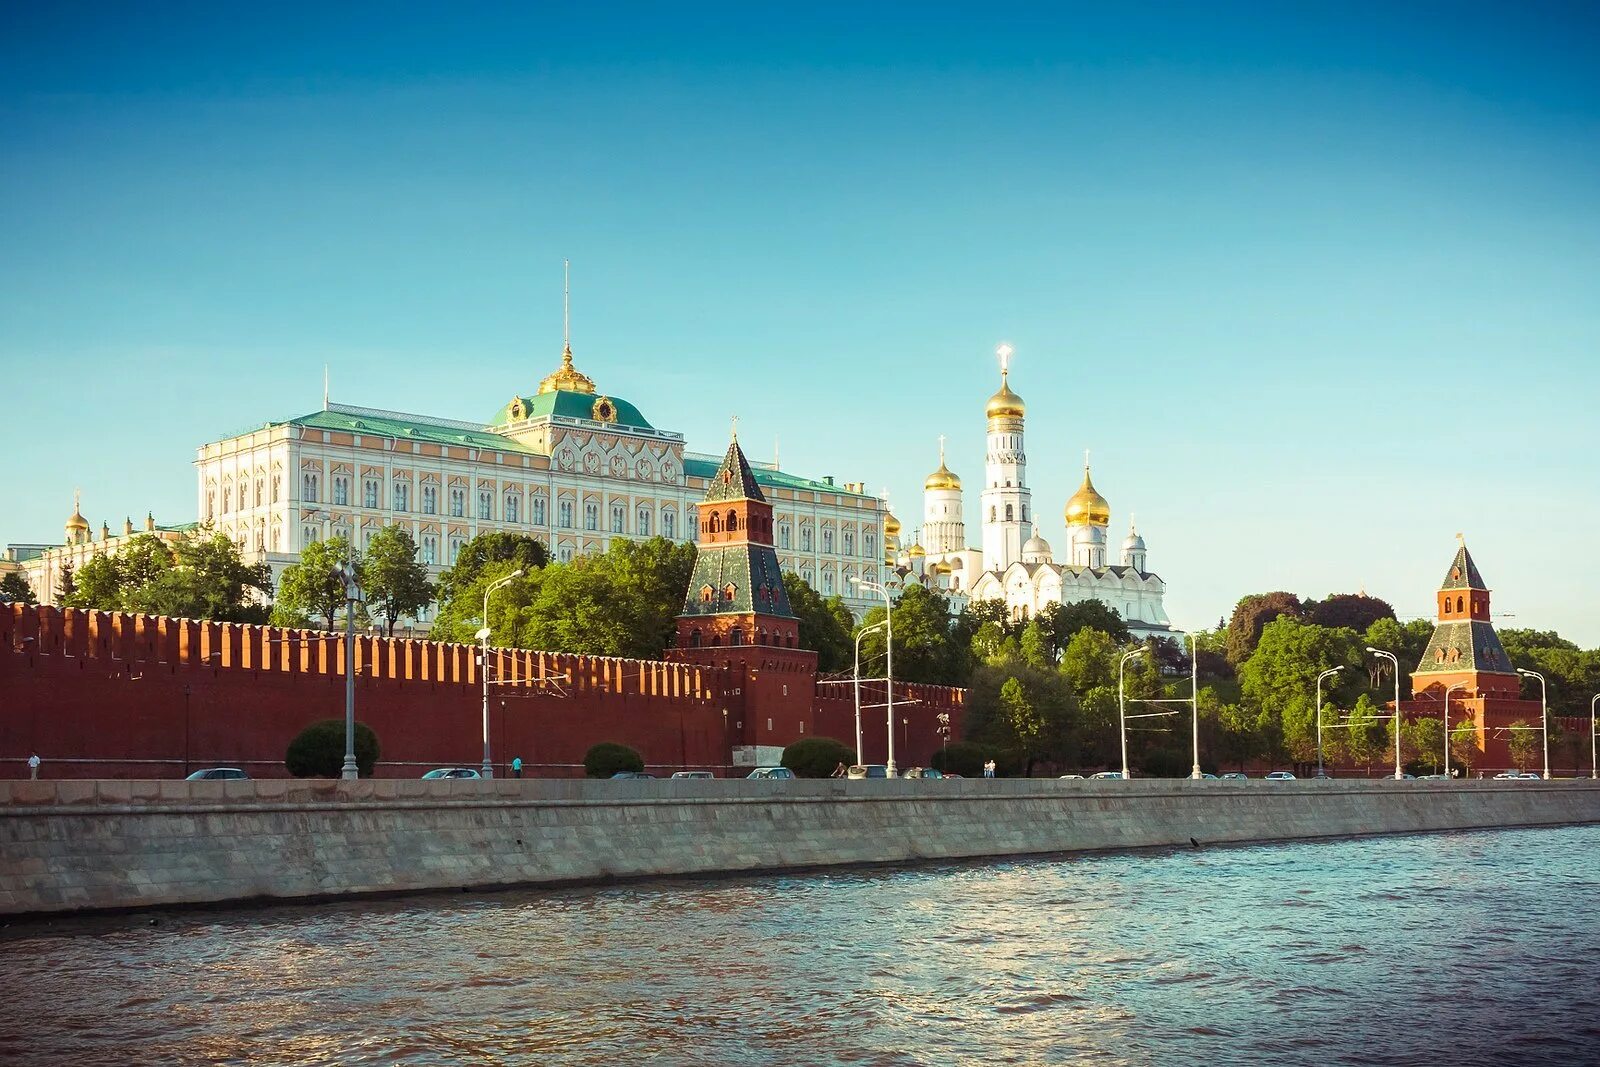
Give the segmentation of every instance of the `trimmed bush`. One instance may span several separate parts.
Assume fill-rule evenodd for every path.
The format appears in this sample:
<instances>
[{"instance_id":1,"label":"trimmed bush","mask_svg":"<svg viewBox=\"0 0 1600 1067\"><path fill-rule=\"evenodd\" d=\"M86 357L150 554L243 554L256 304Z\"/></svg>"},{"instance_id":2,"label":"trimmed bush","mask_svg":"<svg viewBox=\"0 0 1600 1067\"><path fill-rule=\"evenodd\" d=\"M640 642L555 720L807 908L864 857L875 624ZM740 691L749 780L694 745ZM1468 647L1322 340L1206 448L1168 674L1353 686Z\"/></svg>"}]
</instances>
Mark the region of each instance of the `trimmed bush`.
<instances>
[{"instance_id":1,"label":"trimmed bush","mask_svg":"<svg viewBox=\"0 0 1600 1067\"><path fill-rule=\"evenodd\" d=\"M997 751L988 746L973 741L956 741L934 752L931 763L934 768L944 773L954 773L966 777L982 777L984 763L991 758L999 760L1000 756Z\"/></svg>"},{"instance_id":2,"label":"trimmed bush","mask_svg":"<svg viewBox=\"0 0 1600 1067\"><path fill-rule=\"evenodd\" d=\"M831 777L841 762L847 767L854 763L855 751L835 739L824 737L810 737L794 743L785 748L780 763L799 777L817 779Z\"/></svg>"},{"instance_id":3,"label":"trimmed bush","mask_svg":"<svg viewBox=\"0 0 1600 1067\"><path fill-rule=\"evenodd\" d=\"M291 776L299 778L338 778L342 772L345 754L345 723L343 719L329 719L314 723L303 730L291 741L286 752L285 765ZM371 777L380 753L379 743L373 729L357 721L354 733L354 750L359 774L363 777Z\"/></svg>"},{"instance_id":4,"label":"trimmed bush","mask_svg":"<svg viewBox=\"0 0 1600 1067\"><path fill-rule=\"evenodd\" d=\"M641 754L631 747L619 743L603 742L593 746L585 753L584 764L586 775L591 778L609 778L618 772L625 771L640 772L644 771L644 762Z\"/></svg>"}]
</instances>

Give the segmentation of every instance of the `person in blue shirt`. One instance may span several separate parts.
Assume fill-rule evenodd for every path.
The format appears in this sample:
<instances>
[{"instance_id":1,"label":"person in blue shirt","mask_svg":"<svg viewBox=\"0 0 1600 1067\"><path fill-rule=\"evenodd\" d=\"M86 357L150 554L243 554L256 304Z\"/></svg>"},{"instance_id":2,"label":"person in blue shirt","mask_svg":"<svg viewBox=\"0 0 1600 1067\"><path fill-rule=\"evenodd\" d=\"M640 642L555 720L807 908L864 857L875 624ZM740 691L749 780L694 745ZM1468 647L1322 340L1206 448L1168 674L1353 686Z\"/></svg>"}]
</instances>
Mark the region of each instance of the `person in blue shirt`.
<instances>
[{"instance_id":1,"label":"person in blue shirt","mask_svg":"<svg viewBox=\"0 0 1600 1067\"><path fill-rule=\"evenodd\" d=\"M513 759L511 767L514 778L521 778L523 765L520 756Z\"/></svg>"}]
</instances>

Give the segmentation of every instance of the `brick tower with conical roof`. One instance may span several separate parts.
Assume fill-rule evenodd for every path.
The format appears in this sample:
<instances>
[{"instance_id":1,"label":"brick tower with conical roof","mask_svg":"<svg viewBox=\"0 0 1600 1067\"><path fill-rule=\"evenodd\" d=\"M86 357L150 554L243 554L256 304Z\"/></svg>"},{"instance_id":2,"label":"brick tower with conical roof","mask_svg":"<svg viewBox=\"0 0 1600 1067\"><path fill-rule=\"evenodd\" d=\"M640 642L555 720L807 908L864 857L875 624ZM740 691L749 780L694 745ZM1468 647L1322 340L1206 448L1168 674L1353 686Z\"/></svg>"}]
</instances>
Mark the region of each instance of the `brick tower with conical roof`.
<instances>
[{"instance_id":1,"label":"brick tower with conical roof","mask_svg":"<svg viewBox=\"0 0 1600 1067\"><path fill-rule=\"evenodd\" d=\"M735 436L699 507L697 522L697 559L677 624L677 646L671 657L721 667L720 686L731 763L736 768L778 763L786 739L813 736L817 654L800 647L799 622L788 599L773 542L773 512Z\"/></svg>"},{"instance_id":2,"label":"brick tower with conical roof","mask_svg":"<svg viewBox=\"0 0 1600 1067\"><path fill-rule=\"evenodd\" d=\"M1472 719L1476 726L1479 746L1483 751L1481 766L1492 771L1510 766L1506 729L1513 723L1523 721L1538 724L1542 711L1540 701L1521 698L1521 681L1491 622L1490 593L1463 539L1436 594L1436 622L1434 632L1412 676L1413 697L1401 704L1406 716L1442 718L1447 712L1452 731L1462 720Z\"/></svg>"}]
</instances>

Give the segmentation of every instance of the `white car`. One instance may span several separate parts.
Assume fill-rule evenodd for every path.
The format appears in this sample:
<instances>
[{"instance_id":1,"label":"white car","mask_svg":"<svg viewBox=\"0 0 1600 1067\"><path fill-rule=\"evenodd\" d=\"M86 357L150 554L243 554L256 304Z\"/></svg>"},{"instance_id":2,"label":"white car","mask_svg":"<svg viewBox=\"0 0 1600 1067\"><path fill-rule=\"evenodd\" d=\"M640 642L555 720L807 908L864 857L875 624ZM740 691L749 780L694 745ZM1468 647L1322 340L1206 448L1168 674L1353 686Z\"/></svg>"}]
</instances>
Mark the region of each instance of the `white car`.
<instances>
[{"instance_id":1,"label":"white car","mask_svg":"<svg viewBox=\"0 0 1600 1067\"><path fill-rule=\"evenodd\" d=\"M759 767L747 774L747 779L795 779L795 775L790 768L779 766Z\"/></svg>"},{"instance_id":2,"label":"white car","mask_svg":"<svg viewBox=\"0 0 1600 1067\"><path fill-rule=\"evenodd\" d=\"M1121 771L1103 771L1091 775L1090 778L1094 780L1120 780L1124 777Z\"/></svg>"},{"instance_id":3,"label":"white car","mask_svg":"<svg viewBox=\"0 0 1600 1067\"><path fill-rule=\"evenodd\" d=\"M1494 780L1514 780L1522 777L1521 772L1507 770L1499 773L1494 776Z\"/></svg>"},{"instance_id":4,"label":"white car","mask_svg":"<svg viewBox=\"0 0 1600 1067\"><path fill-rule=\"evenodd\" d=\"M1058 776L1058 780L1084 780L1084 776L1077 774L1066 774Z\"/></svg>"},{"instance_id":5,"label":"white car","mask_svg":"<svg viewBox=\"0 0 1600 1067\"><path fill-rule=\"evenodd\" d=\"M673 772L670 779L691 779L696 780L709 779L713 779L714 775L709 771L695 770Z\"/></svg>"},{"instance_id":6,"label":"white car","mask_svg":"<svg viewBox=\"0 0 1600 1067\"><path fill-rule=\"evenodd\" d=\"M1275 780L1279 781L1286 780L1296 780L1296 775L1291 772L1285 771L1273 771L1264 776L1265 780Z\"/></svg>"}]
</instances>

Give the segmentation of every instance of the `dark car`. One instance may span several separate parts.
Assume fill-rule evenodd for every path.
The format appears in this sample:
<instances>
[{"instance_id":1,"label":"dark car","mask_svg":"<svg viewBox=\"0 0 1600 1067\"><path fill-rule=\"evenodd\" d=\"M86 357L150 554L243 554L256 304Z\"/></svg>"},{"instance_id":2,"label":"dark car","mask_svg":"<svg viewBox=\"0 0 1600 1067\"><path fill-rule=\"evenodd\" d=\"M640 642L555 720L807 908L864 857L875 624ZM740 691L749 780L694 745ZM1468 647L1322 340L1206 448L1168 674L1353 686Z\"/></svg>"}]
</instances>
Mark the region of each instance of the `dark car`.
<instances>
[{"instance_id":1,"label":"dark car","mask_svg":"<svg viewBox=\"0 0 1600 1067\"><path fill-rule=\"evenodd\" d=\"M185 780L192 781L233 780L250 780L250 776L242 769L230 767L217 767L197 770L188 775Z\"/></svg>"},{"instance_id":2,"label":"dark car","mask_svg":"<svg viewBox=\"0 0 1600 1067\"><path fill-rule=\"evenodd\" d=\"M638 779L655 779L655 775L646 772L620 771L615 773L611 777L612 780Z\"/></svg>"}]
</instances>

